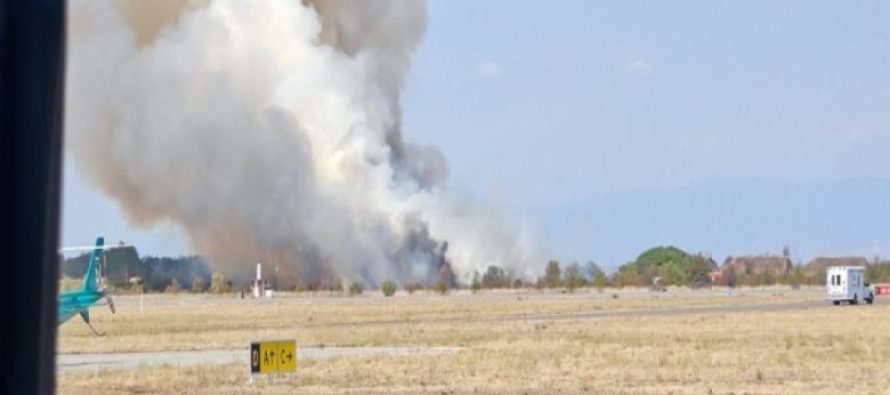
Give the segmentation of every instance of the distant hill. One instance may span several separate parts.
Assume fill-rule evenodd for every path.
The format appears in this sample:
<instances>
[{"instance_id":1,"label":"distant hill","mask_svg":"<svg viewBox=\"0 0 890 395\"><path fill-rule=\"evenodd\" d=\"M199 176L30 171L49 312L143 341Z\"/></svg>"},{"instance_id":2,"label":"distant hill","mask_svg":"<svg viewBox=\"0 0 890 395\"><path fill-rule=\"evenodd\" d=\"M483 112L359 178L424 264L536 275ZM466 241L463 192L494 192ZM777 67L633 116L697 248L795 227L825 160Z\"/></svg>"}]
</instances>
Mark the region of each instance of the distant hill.
<instances>
[{"instance_id":1,"label":"distant hill","mask_svg":"<svg viewBox=\"0 0 890 395\"><path fill-rule=\"evenodd\" d=\"M868 179L802 183L744 179L740 180L715 180L668 190L646 190L618 193L557 206L545 207L537 211L538 220L546 225L547 239L555 254L562 259L594 259L610 269L633 259L642 251L656 245L675 245L690 252L709 252L721 263L726 256L781 252L784 245L791 247L792 260L806 262L818 255L862 255L870 258L876 254L890 254L890 180Z\"/></svg>"}]
</instances>

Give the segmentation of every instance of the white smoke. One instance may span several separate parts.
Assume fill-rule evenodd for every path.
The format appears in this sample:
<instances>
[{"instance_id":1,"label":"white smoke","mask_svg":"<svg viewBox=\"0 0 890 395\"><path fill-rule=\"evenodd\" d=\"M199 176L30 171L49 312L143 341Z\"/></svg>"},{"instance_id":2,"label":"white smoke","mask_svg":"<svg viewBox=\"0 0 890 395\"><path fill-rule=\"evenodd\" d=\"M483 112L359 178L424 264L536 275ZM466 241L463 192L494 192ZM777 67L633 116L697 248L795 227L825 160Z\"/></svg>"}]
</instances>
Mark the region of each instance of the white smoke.
<instances>
[{"instance_id":1,"label":"white smoke","mask_svg":"<svg viewBox=\"0 0 890 395\"><path fill-rule=\"evenodd\" d=\"M382 280L429 281L447 264L462 279L495 264L526 278L541 261L526 228L505 226L496 209L447 193L447 164L437 148L407 143L402 139L399 94L414 51L426 28L426 8L422 1L317 1L275 0L253 1L219 0L193 3L166 1L153 12L144 11L157 1L73 0L69 5L69 42L67 70L66 125L67 148L86 177L119 202L133 223L146 226L168 219L182 227L194 249L232 274L247 273L256 260L280 266L284 276L309 282L333 276L375 284Z\"/></svg>"}]
</instances>

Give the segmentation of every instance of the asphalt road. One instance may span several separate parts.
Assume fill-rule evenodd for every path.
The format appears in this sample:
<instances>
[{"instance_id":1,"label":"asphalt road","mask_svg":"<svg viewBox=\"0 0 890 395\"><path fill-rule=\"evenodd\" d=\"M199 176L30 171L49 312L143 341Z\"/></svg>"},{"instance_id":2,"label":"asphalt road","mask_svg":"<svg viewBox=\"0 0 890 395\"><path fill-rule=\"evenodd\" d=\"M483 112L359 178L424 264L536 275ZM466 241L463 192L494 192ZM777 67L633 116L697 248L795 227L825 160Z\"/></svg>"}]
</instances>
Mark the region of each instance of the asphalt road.
<instances>
[{"instance_id":1,"label":"asphalt road","mask_svg":"<svg viewBox=\"0 0 890 395\"><path fill-rule=\"evenodd\" d=\"M466 290L455 290L445 296L429 291L419 291L412 296L404 295L404 291L398 291L395 298L384 298L377 292L369 291L362 295L346 298L339 294L333 294L324 291L295 295L291 293L281 293L270 299L253 299L247 293L242 300L239 294L215 295L203 294L191 295L187 298L165 294L148 294L143 297L138 294L122 294L114 296L117 307L126 308L180 307L232 305L295 305L356 304L402 304L425 303L431 301L453 302L458 301L483 301L514 300L518 298L526 298L538 300L611 299L613 294L618 294L622 300L641 300L651 299L655 295L663 299L675 298L694 299L721 297L731 297L724 288L690 290L688 289L672 289L664 293L654 293L647 289L627 289L617 290L611 289L606 292L587 292L567 293L532 290L485 291L476 295ZM800 291L790 291L786 289L748 289L736 291L734 296L769 296L779 292L787 293L791 292L798 293L803 297L821 298L824 293L824 287L809 287Z\"/></svg>"},{"instance_id":2,"label":"asphalt road","mask_svg":"<svg viewBox=\"0 0 890 395\"><path fill-rule=\"evenodd\" d=\"M59 354L57 358L57 371L61 372L80 371L95 371L109 369L132 369L144 366L187 366L213 364L244 363L246 372L249 359L249 349L246 347L241 349L181 351L143 352L95 354ZM461 347L298 347L297 354L297 361L320 360L341 357L396 356L423 354L436 354L454 352L458 351Z\"/></svg>"}]
</instances>

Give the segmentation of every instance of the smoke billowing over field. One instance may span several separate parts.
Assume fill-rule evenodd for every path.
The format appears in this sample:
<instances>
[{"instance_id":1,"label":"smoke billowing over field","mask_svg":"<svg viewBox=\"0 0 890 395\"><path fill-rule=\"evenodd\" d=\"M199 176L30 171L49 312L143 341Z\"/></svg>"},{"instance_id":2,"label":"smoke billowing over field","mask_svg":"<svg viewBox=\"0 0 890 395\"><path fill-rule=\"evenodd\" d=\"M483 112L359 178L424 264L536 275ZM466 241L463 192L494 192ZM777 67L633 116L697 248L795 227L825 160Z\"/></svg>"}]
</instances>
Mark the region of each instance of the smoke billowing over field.
<instances>
[{"instance_id":1,"label":"smoke billowing over field","mask_svg":"<svg viewBox=\"0 0 890 395\"><path fill-rule=\"evenodd\" d=\"M375 284L384 279L403 281L432 281L447 264L461 281L490 265L499 265L519 276L530 276L542 261L526 227L507 225L496 208L449 193L447 161L437 148L411 143L401 129L400 94L414 54L428 24L424 2L272 0L253 2L223 0L200 2L169 1L165 2L92 0L70 2L66 130L68 150L81 172L107 195L118 201L132 222L146 227L163 220L172 221L182 229L195 251L208 257L218 268L233 274L249 273L255 261L278 266L285 277L310 282L333 276Z\"/></svg>"}]
</instances>

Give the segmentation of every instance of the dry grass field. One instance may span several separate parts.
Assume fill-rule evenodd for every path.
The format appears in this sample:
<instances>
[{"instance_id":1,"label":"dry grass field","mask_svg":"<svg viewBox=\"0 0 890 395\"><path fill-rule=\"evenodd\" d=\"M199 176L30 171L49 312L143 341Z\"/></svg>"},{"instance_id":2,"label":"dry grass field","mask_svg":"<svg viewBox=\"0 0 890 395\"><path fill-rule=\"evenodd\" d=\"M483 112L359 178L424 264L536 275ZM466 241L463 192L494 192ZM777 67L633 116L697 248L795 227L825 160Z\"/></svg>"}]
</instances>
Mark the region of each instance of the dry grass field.
<instances>
[{"instance_id":1,"label":"dry grass field","mask_svg":"<svg viewBox=\"0 0 890 395\"><path fill-rule=\"evenodd\" d=\"M59 373L58 386L61 394L180 393L200 394L241 393L285 394L298 393L568 393L636 394L890 394L890 300L880 300L873 306L831 306L814 302L822 296L818 289L803 292L779 289L735 292L731 297L724 291L671 291L663 294L640 291L584 291L574 294L546 294L528 291L437 296L422 294L384 298L371 293L355 298L302 295L259 301L201 295L147 295L141 314L138 295L119 298L119 313L113 316L102 308L94 310L94 325L109 333L104 337L95 337L84 324L73 320L60 329L59 352L70 353L243 348L252 339L293 338L302 346L458 346L460 351L438 355L347 357L299 362L298 373L293 377L247 384L246 364L195 366L149 366L126 370L75 371ZM744 306L783 305L811 301L808 307L773 311L745 310ZM726 308L699 313L687 311L690 306ZM634 312L664 311L656 316Z\"/></svg>"}]
</instances>

